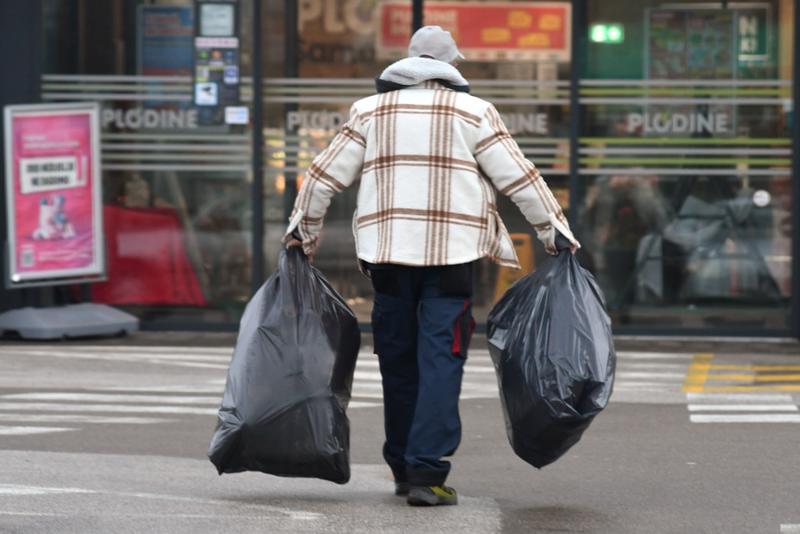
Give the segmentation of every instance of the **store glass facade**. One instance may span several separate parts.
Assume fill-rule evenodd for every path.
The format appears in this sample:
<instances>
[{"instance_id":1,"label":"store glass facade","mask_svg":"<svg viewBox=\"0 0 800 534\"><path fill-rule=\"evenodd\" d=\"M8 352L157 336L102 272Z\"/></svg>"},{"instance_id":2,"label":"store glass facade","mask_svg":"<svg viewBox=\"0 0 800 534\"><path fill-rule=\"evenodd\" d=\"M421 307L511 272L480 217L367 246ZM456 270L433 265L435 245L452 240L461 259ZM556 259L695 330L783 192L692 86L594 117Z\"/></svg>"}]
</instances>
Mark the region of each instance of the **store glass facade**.
<instances>
[{"instance_id":1,"label":"store glass facade","mask_svg":"<svg viewBox=\"0 0 800 534\"><path fill-rule=\"evenodd\" d=\"M251 126L236 125L207 125L203 110L193 104L192 79L194 56L194 8L191 0L171 1L43 0L45 46L41 96L44 102L95 101L102 103L102 153L105 223L109 270L108 281L91 287L91 300L127 308L147 322L198 325L236 321L251 291L252 242L251 189L253 178L251 163ZM252 2L239 2L242 86L242 105L251 106L251 79L252 26L244 22L252 19Z\"/></svg>"},{"instance_id":2,"label":"store glass facade","mask_svg":"<svg viewBox=\"0 0 800 534\"><path fill-rule=\"evenodd\" d=\"M792 133L795 0L738 3L590 0L583 2L452 2L427 0L423 5L424 22L450 28L468 59L459 66L476 95L494 102L526 155L536 163L565 209L584 247L579 260L599 278L618 331L777 334L792 329L793 226ZM308 164L333 136L353 101L374 92L374 79L388 63L402 56L413 25L411 0L238 0L240 103L249 110L249 125L211 124L193 101L193 77L198 74L194 46L194 3L189 0L43 0L45 39L42 84L43 101L100 101L103 106L103 160L106 226L110 270L108 282L92 287L91 299L128 309L154 327L233 327L256 282L273 271L286 219ZM371 309L371 285L357 270L351 224L358 189L354 187L333 199L316 263L366 323ZM484 319L493 302L512 283L544 258L533 232L512 203L501 198L499 210L515 241L524 271L519 273L480 262L475 316ZM262 153L252 153L256 130L263 138ZM253 90L264 95L260 106L254 106ZM254 72L253 56L262 56Z\"/></svg>"},{"instance_id":3,"label":"store glass facade","mask_svg":"<svg viewBox=\"0 0 800 534\"><path fill-rule=\"evenodd\" d=\"M656 328L780 330L789 326L792 261L791 193L792 129L793 2L784 0L719 4L699 1L673 3L623 0L614 2L589 1L585 75L579 88L583 110L579 155L582 192L577 225L618 325Z\"/></svg>"},{"instance_id":4,"label":"store glass facade","mask_svg":"<svg viewBox=\"0 0 800 534\"><path fill-rule=\"evenodd\" d=\"M297 28L297 36L285 35L284 50L276 46L264 46L275 61L267 70L264 118L267 137L266 189L278 193L295 190L312 158L325 147L345 119L353 101L374 93L374 79L390 62L402 58L411 32L411 3L406 1L375 2L317 1L298 2L298 10L265 14L266 40L288 28ZM491 100L502 114L526 155L538 165L564 206L568 205L570 39L569 35L570 3L557 4L476 2L464 7L462 2L427 2L425 9L425 23L444 25L463 37L460 46L471 59L458 66L472 86L472 94ZM351 221L356 205L357 188L351 187L334 200L327 215L316 264L332 279L362 320L368 322L371 306L372 284L357 270ZM500 269L486 261L479 264L476 299L477 317L484 317L495 300L520 274L508 269ZM542 250L534 249L535 234L514 205L503 197L499 207L507 227L519 245L526 271L532 270ZM546 51L518 49L509 52L499 49L510 30L554 40ZM276 198L269 211L285 217L270 218L264 247L274 258L286 215ZM491 38L499 42L496 48L479 49L478 45ZM545 30L538 31L540 15L545 22ZM274 2L277 11L285 7L285 2ZM268 76L278 71L282 77Z\"/></svg>"}]
</instances>

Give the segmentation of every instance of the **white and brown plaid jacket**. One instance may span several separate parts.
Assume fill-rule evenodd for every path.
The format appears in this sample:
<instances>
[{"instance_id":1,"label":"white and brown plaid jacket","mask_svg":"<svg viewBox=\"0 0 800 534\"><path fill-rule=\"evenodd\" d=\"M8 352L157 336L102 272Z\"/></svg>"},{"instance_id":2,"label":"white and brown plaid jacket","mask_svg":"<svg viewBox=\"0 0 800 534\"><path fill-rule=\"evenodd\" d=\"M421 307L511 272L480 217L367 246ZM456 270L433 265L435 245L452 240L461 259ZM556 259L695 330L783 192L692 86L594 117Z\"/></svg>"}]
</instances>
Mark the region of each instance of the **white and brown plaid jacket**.
<instances>
[{"instance_id":1,"label":"white and brown plaid jacket","mask_svg":"<svg viewBox=\"0 0 800 534\"><path fill-rule=\"evenodd\" d=\"M307 172L296 200L289 231L297 229L306 253L313 253L317 246L324 217L332 196L360 179L356 212L353 222L358 258L371 263L387 263L420 266L460 264L487 257L505 266L520 267L513 244L498 214L495 189L513 200L534 228L547 249L554 250L555 229L577 245L562 210L536 167L526 159L507 130L494 106L447 83L448 76L441 75L418 84L365 98L352 105L349 119L325 150L316 157ZM443 69L449 75L455 68L435 60L412 58Z\"/></svg>"}]
</instances>

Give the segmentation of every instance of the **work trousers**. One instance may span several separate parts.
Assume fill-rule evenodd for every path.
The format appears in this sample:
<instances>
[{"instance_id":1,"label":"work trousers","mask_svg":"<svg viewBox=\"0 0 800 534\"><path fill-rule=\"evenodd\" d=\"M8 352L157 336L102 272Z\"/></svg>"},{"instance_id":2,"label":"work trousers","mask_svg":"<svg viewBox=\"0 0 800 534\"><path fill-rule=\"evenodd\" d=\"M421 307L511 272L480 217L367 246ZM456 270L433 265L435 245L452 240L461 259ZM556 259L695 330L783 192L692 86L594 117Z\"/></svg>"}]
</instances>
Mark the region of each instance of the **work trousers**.
<instances>
[{"instance_id":1,"label":"work trousers","mask_svg":"<svg viewBox=\"0 0 800 534\"><path fill-rule=\"evenodd\" d=\"M367 264L375 292L372 320L375 352L378 356L383 385L385 430L386 439L383 454L397 481L423 486L442 485L450 471L450 463L442 458L453 455L462 437L458 404L464 365L470 340L475 324L471 314L474 263L460 265L433 267L414 267L385 264Z\"/></svg>"}]
</instances>

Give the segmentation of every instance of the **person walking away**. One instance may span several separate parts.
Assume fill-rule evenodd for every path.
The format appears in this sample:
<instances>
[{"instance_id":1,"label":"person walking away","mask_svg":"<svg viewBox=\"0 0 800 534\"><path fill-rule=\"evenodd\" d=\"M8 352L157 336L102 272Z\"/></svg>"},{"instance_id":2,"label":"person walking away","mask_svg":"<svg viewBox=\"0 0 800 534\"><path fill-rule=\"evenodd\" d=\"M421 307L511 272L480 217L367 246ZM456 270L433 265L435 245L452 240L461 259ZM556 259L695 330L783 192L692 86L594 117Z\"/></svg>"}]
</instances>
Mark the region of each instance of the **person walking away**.
<instances>
[{"instance_id":1,"label":"person walking away","mask_svg":"<svg viewBox=\"0 0 800 534\"><path fill-rule=\"evenodd\" d=\"M444 458L455 453L462 436L458 403L466 354L474 326L471 310L474 264L485 256L504 266L520 268L510 236L498 215L495 190L512 198L550 254L556 254L554 239L558 231L572 243L573 253L580 245L571 232L565 216L537 168L525 158L493 105L469 94L469 85L455 66L462 57L450 33L437 26L425 26L412 35L408 57L388 66L376 80L377 94L353 103L348 120L324 151L312 161L296 199L285 241L312 257L318 246L324 217L332 196L360 179L356 212L353 221L358 260L374 286L373 336L383 382L385 429L383 456L394 474L396 495L406 495L409 505L457 504L457 492L445 484L451 465Z\"/></svg>"}]
</instances>

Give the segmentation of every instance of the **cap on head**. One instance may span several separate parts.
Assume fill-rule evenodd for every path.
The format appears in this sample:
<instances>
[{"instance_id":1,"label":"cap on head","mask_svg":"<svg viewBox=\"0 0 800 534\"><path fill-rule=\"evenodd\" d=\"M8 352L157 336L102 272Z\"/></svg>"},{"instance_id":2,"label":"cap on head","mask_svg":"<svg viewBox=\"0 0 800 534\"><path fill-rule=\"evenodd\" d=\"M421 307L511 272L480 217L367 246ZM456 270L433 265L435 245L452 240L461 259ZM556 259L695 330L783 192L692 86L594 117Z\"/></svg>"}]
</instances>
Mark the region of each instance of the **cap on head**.
<instances>
[{"instance_id":1,"label":"cap on head","mask_svg":"<svg viewBox=\"0 0 800 534\"><path fill-rule=\"evenodd\" d=\"M450 32L445 30L439 26L424 26L416 31L411 38L408 49L408 53L409 57L428 57L448 63L452 63L453 61L465 59L458 49L454 40Z\"/></svg>"}]
</instances>

